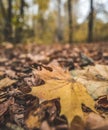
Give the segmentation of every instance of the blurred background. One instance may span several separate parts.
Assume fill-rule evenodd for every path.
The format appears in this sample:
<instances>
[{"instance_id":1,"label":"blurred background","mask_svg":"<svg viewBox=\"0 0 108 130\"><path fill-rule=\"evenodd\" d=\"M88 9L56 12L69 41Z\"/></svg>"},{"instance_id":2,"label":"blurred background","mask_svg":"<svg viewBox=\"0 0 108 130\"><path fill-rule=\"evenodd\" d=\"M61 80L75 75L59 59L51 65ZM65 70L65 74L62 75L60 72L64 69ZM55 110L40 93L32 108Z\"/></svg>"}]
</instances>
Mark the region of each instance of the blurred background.
<instances>
[{"instance_id":1,"label":"blurred background","mask_svg":"<svg viewBox=\"0 0 108 130\"><path fill-rule=\"evenodd\" d=\"M36 41L36 43L50 44L53 43L70 43L77 42L75 43L82 42L88 42L107 41L108 39L108 0L0 0L0 42L4 42L6 41L14 43L20 43Z\"/></svg>"}]
</instances>

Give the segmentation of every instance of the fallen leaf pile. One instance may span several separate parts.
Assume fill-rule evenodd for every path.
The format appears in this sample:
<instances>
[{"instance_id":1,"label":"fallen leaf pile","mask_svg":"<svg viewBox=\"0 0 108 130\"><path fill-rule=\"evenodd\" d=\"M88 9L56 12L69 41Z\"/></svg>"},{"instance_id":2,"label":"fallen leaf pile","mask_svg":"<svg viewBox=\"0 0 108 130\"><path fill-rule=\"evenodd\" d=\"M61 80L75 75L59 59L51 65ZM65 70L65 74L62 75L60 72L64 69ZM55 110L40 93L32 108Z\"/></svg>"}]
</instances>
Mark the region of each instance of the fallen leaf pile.
<instances>
[{"instance_id":1,"label":"fallen leaf pile","mask_svg":"<svg viewBox=\"0 0 108 130\"><path fill-rule=\"evenodd\" d=\"M9 43L0 45L0 130L107 130L108 124L108 96L107 98L108 90L108 60L107 62L108 56L107 49L105 46L100 48L97 44L85 45L58 45L48 46L31 44L19 45L14 46ZM105 65L99 65L103 63Z\"/></svg>"}]
</instances>

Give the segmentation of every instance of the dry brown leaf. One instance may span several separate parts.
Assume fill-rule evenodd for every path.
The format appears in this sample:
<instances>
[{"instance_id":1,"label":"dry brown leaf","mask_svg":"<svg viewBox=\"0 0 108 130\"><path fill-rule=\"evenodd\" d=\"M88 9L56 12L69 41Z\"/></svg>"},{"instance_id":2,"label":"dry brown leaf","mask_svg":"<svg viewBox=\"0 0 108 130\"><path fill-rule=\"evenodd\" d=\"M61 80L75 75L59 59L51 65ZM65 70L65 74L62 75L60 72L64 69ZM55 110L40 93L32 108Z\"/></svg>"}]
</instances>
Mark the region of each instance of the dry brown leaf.
<instances>
[{"instance_id":1,"label":"dry brown leaf","mask_svg":"<svg viewBox=\"0 0 108 130\"><path fill-rule=\"evenodd\" d=\"M33 128L37 128L40 127L40 126L42 122L42 121L46 119L46 120L50 121L54 120L56 116L57 116L60 111L60 107L58 106L60 106L59 101L59 99L53 99L55 100L46 101L42 102L39 106L35 108L29 113L27 118L25 122L27 127L33 129ZM47 112L47 117L46 115Z\"/></svg>"},{"instance_id":2,"label":"dry brown leaf","mask_svg":"<svg viewBox=\"0 0 108 130\"><path fill-rule=\"evenodd\" d=\"M0 76L1 76L5 73L3 71L0 71Z\"/></svg>"},{"instance_id":3,"label":"dry brown leaf","mask_svg":"<svg viewBox=\"0 0 108 130\"><path fill-rule=\"evenodd\" d=\"M13 98L11 98L6 101L2 103L0 103L0 116L2 116L7 110L10 105L13 101Z\"/></svg>"},{"instance_id":4,"label":"dry brown leaf","mask_svg":"<svg viewBox=\"0 0 108 130\"><path fill-rule=\"evenodd\" d=\"M71 123L70 128L70 130L85 130L85 126L84 121L80 118L82 117L76 116L75 116Z\"/></svg>"},{"instance_id":5,"label":"dry brown leaf","mask_svg":"<svg viewBox=\"0 0 108 130\"><path fill-rule=\"evenodd\" d=\"M1 80L0 81L0 89L4 89L3 88L8 86L16 82L15 80L11 80L11 79L7 77Z\"/></svg>"},{"instance_id":6,"label":"dry brown leaf","mask_svg":"<svg viewBox=\"0 0 108 130\"><path fill-rule=\"evenodd\" d=\"M103 118L95 113L91 112L93 113L88 114L88 115L86 119L86 126L87 130L108 130L108 120Z\"/></svg>"}]
</instances>

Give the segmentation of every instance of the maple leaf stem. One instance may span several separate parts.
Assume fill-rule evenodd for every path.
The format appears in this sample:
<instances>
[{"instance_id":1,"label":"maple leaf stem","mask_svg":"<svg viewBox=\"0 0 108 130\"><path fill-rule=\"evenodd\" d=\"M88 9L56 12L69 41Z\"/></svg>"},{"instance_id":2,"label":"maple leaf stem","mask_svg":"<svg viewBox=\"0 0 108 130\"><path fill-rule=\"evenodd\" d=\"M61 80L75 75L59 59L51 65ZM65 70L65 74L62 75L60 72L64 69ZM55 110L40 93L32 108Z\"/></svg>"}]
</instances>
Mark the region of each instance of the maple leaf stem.
<instances>
[{"instance_id":1,"label":"maple leaf stem","mask_svg":"<svg viewBox=\"0 0 108 130\"><path fill-rule=\"evenodd\" d=\"M107 91L107 96L106 94L107 98L107 102L108 100L108 88Z\"/></svg>"}]
</instances>

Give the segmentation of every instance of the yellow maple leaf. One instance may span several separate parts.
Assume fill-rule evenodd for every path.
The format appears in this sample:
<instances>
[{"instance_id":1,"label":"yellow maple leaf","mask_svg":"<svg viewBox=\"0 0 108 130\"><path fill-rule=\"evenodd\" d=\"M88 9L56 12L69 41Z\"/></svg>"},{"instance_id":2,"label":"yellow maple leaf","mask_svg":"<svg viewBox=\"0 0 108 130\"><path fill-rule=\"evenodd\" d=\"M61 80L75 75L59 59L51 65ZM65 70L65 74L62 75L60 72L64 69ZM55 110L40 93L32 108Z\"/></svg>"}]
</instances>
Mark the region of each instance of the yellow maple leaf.
<instances>
[{"instance_id":1,"label":"yellow maple leaf","mask_svg":"<svg viewBox=\"0 0 108 130\"><path fill-rule=\"evenodd\" d=\"M60 98L61 108L61 114L63 114L67 116L69 122L77 115L83 118L83 113L81 107L81 105L82 103L89 107L93 110L94 110L94 102L93 100L87 92L85 87L81 84L72 79L72 77L68 71L65 71L61 68L57 66L53 66L53 70L52 72L44 69L41 71L36 72L39 74L41 78L45 80L45 84L41 86L37 87L33 87L31 93L32 95L37 96L42 99L46 100L50 100L56 98Z\"/></svg>"}]
</instances>

